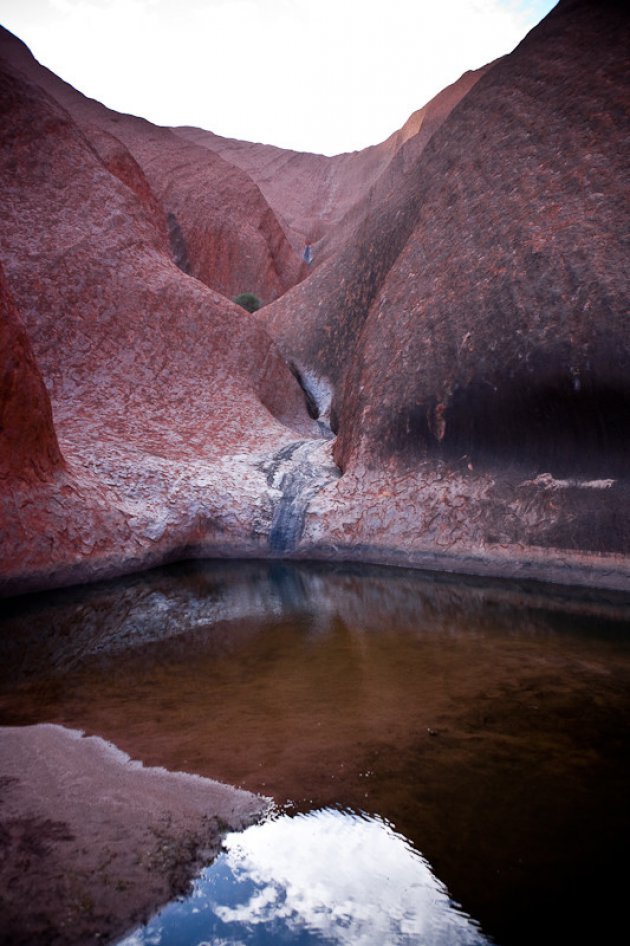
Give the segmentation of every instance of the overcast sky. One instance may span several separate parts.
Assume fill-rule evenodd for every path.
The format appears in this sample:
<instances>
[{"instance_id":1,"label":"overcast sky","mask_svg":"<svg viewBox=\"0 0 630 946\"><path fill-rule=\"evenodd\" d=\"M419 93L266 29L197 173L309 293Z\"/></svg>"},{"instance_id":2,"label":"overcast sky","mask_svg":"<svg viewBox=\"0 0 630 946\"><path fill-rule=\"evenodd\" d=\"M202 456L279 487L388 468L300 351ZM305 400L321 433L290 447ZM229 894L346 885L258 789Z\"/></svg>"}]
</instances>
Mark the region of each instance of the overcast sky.
<instances>
[{"instance_id":1,"label":"overcast sky","mask_svg":"<svg viewBox=\"0 0 630 946\"><path fill-rule=\"evenodd\" d=\"M38 60L83 92L116 110L140 115L160 125L197 125L226 136L326 154L354 150L379 142L403 125L408 116L467 70L476 68L513 49L527 32L555 5L556 0L0 0L0 22L26 42Z\"/></svg>"}]
</instances>

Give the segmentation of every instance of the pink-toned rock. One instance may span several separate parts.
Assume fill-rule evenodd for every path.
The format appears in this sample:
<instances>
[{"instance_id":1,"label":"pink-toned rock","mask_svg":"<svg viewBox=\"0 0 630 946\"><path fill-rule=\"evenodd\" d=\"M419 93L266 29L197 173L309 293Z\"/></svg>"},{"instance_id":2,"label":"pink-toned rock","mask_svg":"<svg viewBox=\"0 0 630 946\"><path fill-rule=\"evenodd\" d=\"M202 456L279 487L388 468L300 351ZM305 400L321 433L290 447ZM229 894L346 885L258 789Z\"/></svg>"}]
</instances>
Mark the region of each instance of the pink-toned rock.
<instances>
[{"instance_id":1,"label":"pink-toned rock","mask_svg":"<svg viewBox=\"0 0 630 946\"><path fill-rule=\"evenodd\" d=\"M14 478L0 496L3 537L0 566L5 592L87 579L179 557L207 554L344 557L622 587L628 586L628 382L627 288L623 239L625 213L623 129L628 116L627 22L614 3L565 0L510 56L453 84L384 143L359 154L327 158L230 141L193 129L160 129L87 100L37 64L20 42L0 33L0 50L5 62L2 91L0 260L50 397L57 436L67 466L36 486ZM257 290L269 304L253 318L227 298L241 290ZM335 445L311 418L318 414L340 433ZM299 257L306 240L317 243L310 268Z\"/></svg>"},{"instance_id":2,"label":"pink-toned rock","mask_svg":"<svg viewBox=\"0 0 630 946\"><path fill-rule=\"evenodd\" d=\"M157 127L142 119L116 113L85 97L35 61L23 43L0 28L0 54L34 84L56 100L72 117L98 152L108 169L133 190L153 216L162 233L170 236L173 256L183 269L223 295L232 298L244 291L253 291L266 303L276 298L297 282L306 272L301 255L291 246L283 229L256 183L236 165L225 161L218 155L176 136L171 130Z\"/></svg>"},{"instance_id":3,"label":"pink-toned rock","mask_svg":"<svg viewBox=\"0 0 630 946\"><path fill-rule=\"evenodd\" d=\"M342 155L343 162L337 169L337 188L348 190L349 200L342 204L334 226L328 228L315 248L314 271L310 278L296 286L277 302L259 314L262 321L288 359L315 390L320 390L324 410L332 391L336 389L352 359L358 337L370 306L414 226L419 211L418 182L422 172L422 154L432 136L460 100L469 92L486 70L466 74L411 117L404 127L381 145L355 155Z\"/></svg>"},{"instance_id":4,"label":"pink-toned rock","mask_svg":"<svg viewBox=\"0 0 630 946\"><path fill-rule=\"evenodd\" d=\"M366 192L390 161L396 145L389 141L362 151L332 156L296 152L269 145L224 138L199 128L179 127L172 130L183 140L194 143L240 168L257 184L289 235L295 248L301 253L307 243L316 244L328 233L334 230L354 203L363 199ZM318 265L322 256L318 249L313 264Z\"/></svg>"},{"instance_id":5,"label":"pink-toned rock","mask_svg":"<svg viewBox=\"0 0 630 946\"><path fill-rule=\"evenodd\" d=\"M216 154L245 171L256 183L288 233L296 249L302 252L307 243L313 246L313 268L317 267L347 240L357 225L370 211L373 200L380 198L372 192L384 185L390 192L400 174L386 175L391 163L406 142L413 138L413 146L407 150L404 164L409 164L418 156L432 135L453 108L485 71L486 67L475 72L469 72L412 115L401 129L379 144L354 152L329 157L317 154L301 153L268 145L223 138L203 129L187 127L173 128L177 135Z\"/></svg>"},{"instance_id":6,"label":"pink-toned rock","mask_svg":"<svg viewBox=\"0 0 630 946\"><path fill-rule=\"evenodd\" d=\"M238 830L260 817L268 806L268 800L195 775L145 767L106 741L57 725L0 727L0 754L2 857L0 864L1 906L0 941L14 946L75 945L101 941L112 942L142 923L163 903L185 891L191 878L219 851L222 834L228 829Z\"/></svg>"},{"instance_id":7,"label":"pink-toned rock","mask_svg":"<svg viewBox=\"0 0 630 946\"><path fill-rule=\"evenodd\" d=\"M167 217L172 238L182 240L180 265L189 273L220 293L232 298L244 291L253 291L264 304L276 299L301 278L305 272L301 257L291 246L283 229L258 187L242 170L213 153L174 135L170 130L157 128L139 120L128 120L117 125L116 132L139 162Z\"/></svg>"},{"instance_id":8,"label":"pink-toned rock","mask_svg":"<svg viewBox=\"0 0 630 946\"><path fill-rule=\"evenodd\" d=\"M451 113L421 155L416 181L417 216L391 266L389 244L378 241L362 250L386 262L387 272L371 301L336 400L339 434L334 453L346 475L312 504L312 528L337 546L380 549L383 556L406 550L414 560L449 567L558 577L582 570L598 582L606 571L627 583L627 555L630 550L629 483L630 340L625 322L628 290L622 232L628 227L623 167L629 103L627 60L628 20L614 4L563 3L509 56L493 66Z\"/></svg>"},{"instance_id":9,"label":"pink-toned rock","mask_svg":"<svg viewBox=\"0 0 630 946\"><path fill-rule=\"evenodd\" d=\"M263 328L241 309L183 272L172 261L165 230L156 219L152 194L144 191L142 173L123 155L112 174L69 113L7 62L0 81L2 124L0 149L3 213L0 229L0 259L51 398L55 427L68 470L37 490L16 479L0 495L0 516L3 528L0 569L7 590L88 578L123 571L197 549L264 551L277 488L268 486L264 463L297 438L320 434L308 415L301 390ZM112 153L99 128L98 144L111 165Z\"/></svg>"},{"instance_id":10,"label":"pink-toned rock","mask_svg":"<svg viewBox=\"0 0 630 946\"><path fill-rule=\"evenodd\" d=\"M49 397L32 353L31 346L7 287L3 272L0 266L0 482L17 479L24 481L48 479L54 471L64 465L54 429Z\"/></svg>"}]
</instances>

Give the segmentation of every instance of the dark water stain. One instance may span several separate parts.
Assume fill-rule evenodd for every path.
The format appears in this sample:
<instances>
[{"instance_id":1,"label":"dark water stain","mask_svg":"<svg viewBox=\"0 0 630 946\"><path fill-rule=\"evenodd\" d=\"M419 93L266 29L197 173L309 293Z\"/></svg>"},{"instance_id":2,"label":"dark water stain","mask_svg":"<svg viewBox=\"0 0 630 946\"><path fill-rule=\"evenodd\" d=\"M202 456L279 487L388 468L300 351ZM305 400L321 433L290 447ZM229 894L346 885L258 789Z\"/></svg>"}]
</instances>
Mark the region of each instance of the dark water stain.
<instances>
[{"instance_id":1,"label":"dark water stain","mask_svg":"<svg viewBox=\"0 0 630 946\"><path fill-rule=\"evenodd\" d=\"M414 845L457 901L498 944L602 942L624 915L624 869L628 835L628 736L630 717L630 601L626 596L455 580L396 570L232 562L190 563L117 582L6 602L0 629L0 723L13 724L54 721L102 735L147 764L195 772L265 793L299 813L342 807L384 820Z\"/></svg>"}]
</instances>

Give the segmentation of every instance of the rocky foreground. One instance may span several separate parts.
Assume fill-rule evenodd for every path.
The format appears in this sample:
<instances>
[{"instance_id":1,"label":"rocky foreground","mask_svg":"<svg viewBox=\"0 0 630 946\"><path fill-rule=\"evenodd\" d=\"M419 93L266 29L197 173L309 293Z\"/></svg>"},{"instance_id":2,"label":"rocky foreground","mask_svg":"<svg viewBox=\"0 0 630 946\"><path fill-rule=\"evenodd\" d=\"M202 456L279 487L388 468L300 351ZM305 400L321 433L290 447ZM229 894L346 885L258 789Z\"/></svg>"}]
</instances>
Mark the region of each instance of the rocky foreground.
<instances>
[{"instance_id":1,"label":"rocky foreground","mask_svg":"<svg viewBox=\"0 0 630 946\"><path fill-rule=\"evenodd\" d=\"M241 829L265 812L268 800L194 775L144 767L101 739L51 724L27 727L0 727L0 914L0 943L13 945L105 943L147 920L164 902L185 891L193 874L218 853L221 837L228 830Z\"/></svg>"},{"instance_id":2,"label":"rocky foreground","mask_svg":"<svg viewBox=\"0 0 630 946\"><path fill-rule=\"evenodd\" d=\"M329 158L219 138L204 130L158 128L87 99L39 65L20 41L4 31L0 38L0 175L3 211L0 221L0 577L4 594L122 574L176 558L216 556L347 558L624 588L629 584L628 445L630 337L627 326L625 161L628 124L628 19L615 2L564 1L509 55L446 89L386 142L358 153ZM241 291L255 291L265 305L253 317L231 301ZM301 258L306 243L314 248L310 266Z\"/></svg>"}]
</instances>

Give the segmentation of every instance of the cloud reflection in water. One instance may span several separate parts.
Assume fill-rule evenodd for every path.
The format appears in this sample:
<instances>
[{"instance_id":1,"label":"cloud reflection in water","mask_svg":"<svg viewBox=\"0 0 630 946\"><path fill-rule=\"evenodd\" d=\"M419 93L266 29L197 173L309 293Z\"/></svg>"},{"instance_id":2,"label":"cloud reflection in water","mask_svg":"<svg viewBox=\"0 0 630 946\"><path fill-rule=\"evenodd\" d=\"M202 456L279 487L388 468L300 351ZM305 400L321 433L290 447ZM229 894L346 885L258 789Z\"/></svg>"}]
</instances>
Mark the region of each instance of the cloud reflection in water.
<instances>
[{"instance_id":1,"label":"cloud reflection in water","mask_svg":"<svg viewBox=\"0 0 630 946\"><path fill-rule=\"evenodd\" d=\"M227 836L225 853L196 880L194 891L187 900L164 908L146 927L124 940L124 946L223 944L328 944L332 946L482 946L488 943L476 924L452 902L444 885L433 875L427 863L406 841L381 820L342 811L327 809L295 817L284 816Z\"/></svg>"}]
</instances>

